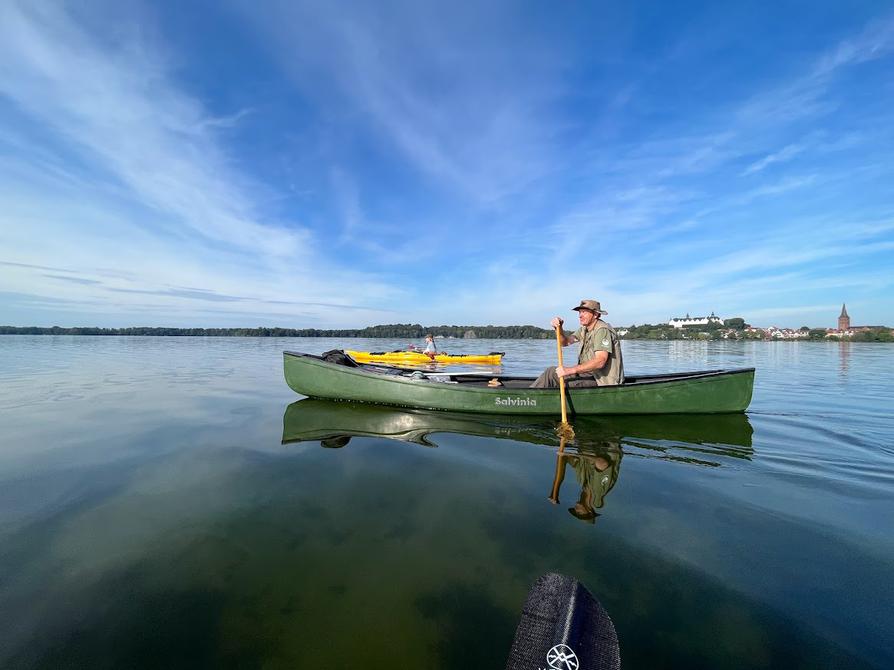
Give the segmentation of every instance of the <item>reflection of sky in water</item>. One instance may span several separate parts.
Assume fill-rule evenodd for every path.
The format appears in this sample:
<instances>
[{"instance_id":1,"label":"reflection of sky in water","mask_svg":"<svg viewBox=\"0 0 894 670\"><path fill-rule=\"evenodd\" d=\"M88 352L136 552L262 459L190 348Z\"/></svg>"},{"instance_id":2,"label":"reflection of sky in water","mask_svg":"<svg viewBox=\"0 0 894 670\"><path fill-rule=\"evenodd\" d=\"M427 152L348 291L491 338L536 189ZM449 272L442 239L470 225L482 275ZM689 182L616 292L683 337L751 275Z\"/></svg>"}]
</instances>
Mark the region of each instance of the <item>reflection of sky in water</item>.
<instances>
[{"instance_id":1,"label":"reflection of sky in water","mask_svg":"<svg viewBox=\"0 0 894 670\"><path fill-rule=\"evenodd\" d=\"M655 370L662 351L671 351L670 369L759 364L749 447L723 449L628 428L620 471L593 526L568 514L580 490L570 470L562 484L560 505L548 503L555 472L555 447L499 435L435 434L436 449L371 437L355 438L339 450L308 442L281 445L283 409L296 398L281 381L281 349L326 350L336 342L215 339L0 338L0 420L0 612L0 662L57 668L65 658L90 667L205 666L335 667L362 663L366 667L503 667L526 588L541 574L554 569L580 578L604 604L618 626L625 666L649 665L659 657L718 666L733 657L781 667L788 661L846 662L836 644L886 665L887 606L894 581L891 532L879 526L888 516L892 478L890 424L881 394L890 392L891 366L872 345L852 347L846 377L838 376L838 347L629 343L628 368ZM505 342L465 349L517 351ZM550 362L546 352L524 364L536 369ZM544 343L522 343L526 355Z\"/></svg>"}]
</instances>

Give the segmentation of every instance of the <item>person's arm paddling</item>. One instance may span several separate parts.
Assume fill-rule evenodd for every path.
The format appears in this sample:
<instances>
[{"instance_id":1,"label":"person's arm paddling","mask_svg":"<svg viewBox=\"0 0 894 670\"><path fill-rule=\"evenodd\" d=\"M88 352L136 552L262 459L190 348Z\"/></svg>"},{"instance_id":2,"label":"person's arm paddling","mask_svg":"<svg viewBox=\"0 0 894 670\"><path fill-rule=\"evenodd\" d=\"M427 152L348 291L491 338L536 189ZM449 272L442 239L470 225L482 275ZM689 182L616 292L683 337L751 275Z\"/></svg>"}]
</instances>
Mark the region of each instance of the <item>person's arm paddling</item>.
<instances>
[{"instance_id":1,"label":"person's arm paddling","mask_svg":"<svg viewBox=\"0 0 894 670\"><path fill-rule=\"evenodd\" d=\"M603 368L608 360L609 355L607 351L597 351L593 359L581 364L568 366L560 366L556 368L556 374L561 377L586 373L590 373Z\"/></svg>"},{"instance_id":2,"label":"person's arm paddling","mask_svg":"<svg viewBox=\"0 0 894 670\"><path fill-rule=\"evenodd\" d=\"M551 320L551 325L553 329L559 328L561 333L561 338L562 346L568 346L577 342L578 341L574 334L565 336L563 328L564 320L557 316Z\"/></svg>"}]
</instances>

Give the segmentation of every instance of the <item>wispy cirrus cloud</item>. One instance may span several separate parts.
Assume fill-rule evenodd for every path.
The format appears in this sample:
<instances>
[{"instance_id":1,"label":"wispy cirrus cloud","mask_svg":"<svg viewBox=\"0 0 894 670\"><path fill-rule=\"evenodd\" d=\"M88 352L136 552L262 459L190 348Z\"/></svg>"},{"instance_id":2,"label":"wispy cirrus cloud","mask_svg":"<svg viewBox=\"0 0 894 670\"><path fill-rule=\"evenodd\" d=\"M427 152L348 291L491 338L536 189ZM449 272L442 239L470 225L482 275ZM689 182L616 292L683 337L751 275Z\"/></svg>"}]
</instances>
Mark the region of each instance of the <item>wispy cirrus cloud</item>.
<instances>
[{"instance_id":1,"label":"wispy cirrus cloud","mask_svg":"<svg viewBox=\"0 0 894 670\"><path fill-rule=\"evenodd\" d=\"M790 144L778 151L770 154L748 166L741 174L744 176L758 172L775 163L779 163L787 161L804 151L804 146L799 144Z\"/></svg>"},{"instance_id":2,"label":"wispy cirrus cloud","mask_svg":"<svg viewBox=\"0 0 894 670\"><path fill-rule=\"evenodd\" d=\"M44 277L85 285L99 285L103 283L101 281L77 277L45 274Z\"/></svg>"},{"instance_id":3,"label":"wispy cirrus cloud","mask_svg":"<svg viewBox=\"0 0 894 670\"><path fill-rule=\"evenodd\" d=\"M30 314L48 314L64 303L71 314L221 323L249 319L281 324L358 325L387 321L541 323L554 311L587 295L609 304L616 324L662 319L688 311L771 309L824 304L859 296L883 315L893 309L882 293L894 235L889 225L894 133L888 122L894 92L883 74L893 55L892 16L848 16L821 34L801 31L796 45L776 33L754 41L765 22L684 6L671 17L700 27L710 20L711 34L671 32L664 22L643 22L636 10L574 4L545 14L508 3L458 7L396 0L377 5L273 2L258 8L237 0L200 9L124 4L113 25L97 8L10 2L0 7L0 250L0 287ZM184 17L203 23L209 30L186 38Z\"/></svg>"},{"instance_id":4,"label":"wispy cirrus cloud","mask_svg":"<svg viewBox=\"0 0 894 670\"><path fill-rule=\"evenodd\" d=\"M0 9L0 92L30 117L81 152L102 172L93 171L94 179L115 179L129 189L143 205L160 212L160 224L170 217L174 222L166 222L172 231L188 230L217 241L272 253L299 253L306 242L306 233L296 225L289 228L260 224L250 198L207 128L214 123L196 101L170 84L163 60L142 40L136 25L120 26L117 41L96 40L59 5L9 2Z\"/></svg>"},{"instance_id":5,"label":"wispy cirrus cloud","mask_svg":"<svg viewBox=\"0 0 894 670\"><path fill-rule=\"evenodd\" d=\"M824 263L878 262L890 255L891 231L883 231L875 240L852 234L854 184L866 163L855 168L853 161L861 159L855 150L870 140L870 135L852 131L839 138L818 124L805 128L805 119L841 119L847 104L836 87L836 78L847 78L849 70L891 53L893 21L884 19L824 50L801 69L738 100L730 100L716 115L700 119L702 134L659 134L640 144L615 143L595 156L590 172L597 187L582 202L572 202L551 226L544 252L554 273L591 251L594 277L610 292L627 280L627 287L655 284L680 288L656 293L666 309L686 310L687 304L713 296L718 310L759 275L796 266L803 289L831 283L821 270ZM642 313L650 311L650 296L632 289L626 292ZM781 284L767 281L753 297L773 300ZM846 289L849 279L841 276L839 287ZM606 277L622 277L621 282L607 281ZM855 284L870 289L865 279ZM795 108L776 114L780 107ZM843 162L829 155L836 151ZM746 223L749 214L759 219ZM772 165L774 175L764 175ZM635 198L618 197L631 192Z\"/></svg>"},{"instance_id":6,"label":"wispy cirrus cloud","mask_svg":"<svg viewBox=\"0 0 894 670\"><path fill-rule=\"evenodd\" d=\"M6 256L2 280L6 289L45 292L90 309L103 295L110 308L125 312L142 309L162 315L168 307L200 300L234 303L234 316L246 301L278 300L284 306L295 292L311 298L318 319L341 308L330 298L333 291L355 291L368 304L401 292L357 269L332 272L325 257L317 253L313 233L294 221L282 221L263 207L268 191L238 169L216 133L223 128L232 128L251 116L251 110L242 109L226 117L207 112L199 100L182 89L173 73L165 47L146 37L137 20L120 22L113 33L104 33L98 17L58 5L9 2L0 7L0 116L4 123L0 144L10 150L0 161L1 240ZM165 289L171 281L213 288L188 292ZM73 276L40 274L39 269L56 270L65 263ZM159 298L151 303L136 304L127 295ZM227 301L237 287L246 297ZM101 271L111 281L92 279Z\"/></svg>"},{"instance_id":7,"label":"wispy cirrus cloud","mask_svg":"<svg viewBox=\"0 0 894 670\"><path fill-rule=\"evenodd\" d=\"M776 123L831 111L841 103L827 96L836 76L847 68L885 57L894 49L894 18L887 16L871 22L856 36L843 39L830 49L825 50L803 74L753 97L739 112L740 118L749 123Z\"/></svg>"},{"instance_id":8,"label":"wispy cirrus cloud","mask_svg":"<svg viewBox=\"0 0 894 670\"><path fill-rule=\"evenodd\" d=\"M379 8L358 2L339 6L320 4L272 2L264 13L243 8L296 86L324 114L351 118L352 123L366 126L365 131L394 148L420 172L477 202L486 203L508 197L549 171L561 157L555 153L555 109L559 91L547 82L566 65L531 26L518 21L511 11L498 11L498 6L466 8L428 3L390 3L387 21ZM500 32L526 42L527 49L504 52L493 37Z\"/></svg>"}]
</instances>

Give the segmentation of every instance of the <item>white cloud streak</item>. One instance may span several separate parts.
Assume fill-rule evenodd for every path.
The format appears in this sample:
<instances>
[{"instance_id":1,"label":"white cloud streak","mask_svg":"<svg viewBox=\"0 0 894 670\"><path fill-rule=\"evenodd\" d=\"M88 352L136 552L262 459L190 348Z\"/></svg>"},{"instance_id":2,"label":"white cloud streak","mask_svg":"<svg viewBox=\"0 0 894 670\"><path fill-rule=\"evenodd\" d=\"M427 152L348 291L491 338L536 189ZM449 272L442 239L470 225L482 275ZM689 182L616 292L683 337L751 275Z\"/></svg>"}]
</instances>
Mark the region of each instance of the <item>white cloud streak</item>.
<instances>
[{"instance_id":1,"label":"white cloud streak","mask_svg":"<svg viewBox=\"0 0 894 670\"><path fill-rule=\"evenodd\" d=\"M138 314L156 319L200 306L202 293L171 292L171 284L199 287L210 295L240 295L229 305L234 319L262 305L275 317L299 316L341 324L351 320L337 305L366 304L368 318L376 318L376 305L403 292L357 270L334 267L316 251L314 237L301 225L271 221L257 202L260 188L234 168L215 131L251 118L250 109L217 118L175 84L161 45L149 42L136 24L122 23L104 36L59 5L8 1L0 6L0 112L8 123L0 135L0 143L11 150L0 161L0 260L12 262L0 268L0 286L8 292L65 299L82 311L120 312L122 320ZM64 282L23 266L68 266L80 279ZM289 308L297 293L310 306Z\"/></svg>"},{"instance_id":2,"label":"white cloud streak","mask_svg":"<svg viewBox=\"0 0 894 670\"><path fill-rule=\"evenodd\" d=\"M76 145L150 207L205 237L269 254L296 254L308 243L306 233L296 226L289 229L261 224L249 198L245 196L227 160L207 130L213 119L206 118L199 104L170 85L162 63L140 40L136 30L128 31L123 40L135 40L109 48L91 37L57 5L7 2L0 9L0 93L69 142Z\"/></svg>"},{"instance_id":3,"label":"white cloud streak","mask_svg":"<svg viewBox=\"0 0 894 670\"><path fill-rule=\"evenodd\" d=\"M857 153L878 140L878 130L850 125L843 136L819 127L848 104L834 88L850 69L890 55L894 41L894 22L884 19L828 50L783 79L679 123L656 123L640 134L608 136L624 124L579 121L570 134L566 103L574 98L570 65L579 54L549 41L505 8L470 11L435 4L335 5L274 2L238 11L270 50L311 112L310 127L296 131L319 152L337 223L329 237L337 252L354 252L350 262L326 257L318 232L265 214L269 194L238 168L225 143L227 133L258 118L261 106L213 113L179 84L164 48L124 25L102 38L59 6L9 1L0 7L0 90L11 124L0 132L0 205L1 290L48 301L61 297L96 313L117 309L131 315L266 314L342 325L380 322L394 307L402 320L540 322L555 309L589 295L610 304L617 324L730 305L764 304L796 284L816 290L831 285L820 267L875 262L891 251L890 215L873 200L850 217L854 197L837 204L829 192L853 187L854 166L816 160L831 151ZM352 163L341 150L353 141L381 160L423 196L428 190L445 196L444 219L471 211L457 246L440 245L427 204L403 206L397 182L391 208L372 206L370 192L383 184L362 178L379 167ZM646 77L606 94L606 107L618 115L632 113L650 85ZM407 290L387 270L405 259L437 276ZM840 277L838 285L870 285L868 270ZM515 210L537 206L525 220ZM875 176L891 172L883 159Z\"/></svg>"},{"instance_id":4,"label":"white cloud streak","mask_svg":"<svg viewBox=\"0 0 894 670\"><path fill-rule=\"evenodd\" d=\"M272 2L263 13L246 7L243 14L253 21L296 86L327 115L349 116L388 141L420 172L479 203L491 203L507 197L548 172L560 158L554 153L553 130L543 120L557 92L546 84L561 65L549 51L540 48L536 32L525 32L526 50L503 54L493 42L493 31L520 31L509 12L497 13L482 5L469 12L456 5L405 3L385 8L359 3L337 5Z\"/></svg>"},{"instance_id":5,"label":"white cloud streak","mask_svg":"<svg viewBox=\"0 0 894 670\"><path fill-rule=\"evenodd\" d=\"M744 176L758 172L775 163L785 162L804 151L804 146L797 144L790 144L777 152L770 154L748 166L741 174Z\"/></svg>"}]
</instances>

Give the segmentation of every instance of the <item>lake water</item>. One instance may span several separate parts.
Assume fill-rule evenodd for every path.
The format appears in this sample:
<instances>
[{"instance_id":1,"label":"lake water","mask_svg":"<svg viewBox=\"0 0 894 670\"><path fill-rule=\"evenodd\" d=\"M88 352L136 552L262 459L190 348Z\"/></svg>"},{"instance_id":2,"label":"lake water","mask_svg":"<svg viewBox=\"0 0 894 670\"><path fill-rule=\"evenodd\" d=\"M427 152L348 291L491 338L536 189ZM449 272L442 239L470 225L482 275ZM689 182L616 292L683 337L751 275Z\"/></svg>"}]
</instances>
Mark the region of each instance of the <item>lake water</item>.
<instances>
[{"instance_id":1,"label":"lake water","mask_svg":"<svg viewBox=\"0 0 894 670\"><path fill-rule=\"evenodd\" d=\"M401 340L60 337L0 336L0 668L503 668L527 591L539 575L553 571L575 576L598 598L616 623L624 668L894 668L894 419L894 345L833 343L623 342L627 373L752 366L757 369L753 402L747 416L576 419L577 441L560 453L553 422L498 420L300 400L282 381L282 350L320 352L334 348L385 350L407 345ZM504 350L507 373L535 373L555 361L554 341L443 340L440 347L456 353Z\"/></svg>"}]
</instances>

